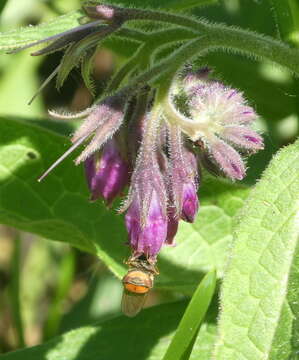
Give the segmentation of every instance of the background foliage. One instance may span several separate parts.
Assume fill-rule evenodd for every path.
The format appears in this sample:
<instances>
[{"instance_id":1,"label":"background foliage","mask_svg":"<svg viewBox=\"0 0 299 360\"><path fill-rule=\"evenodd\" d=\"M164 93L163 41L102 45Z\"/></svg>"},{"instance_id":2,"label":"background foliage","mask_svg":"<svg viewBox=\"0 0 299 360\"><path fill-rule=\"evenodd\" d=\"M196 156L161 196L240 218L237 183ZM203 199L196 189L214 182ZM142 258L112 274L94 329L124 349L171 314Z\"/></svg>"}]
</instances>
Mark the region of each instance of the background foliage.
<instances>
[{"instance_id":1,"label":"background foliage","mask_svg":"<svg viewBox=\"0 0 299 360\"><path fill-rule=\"evenodd\" d=\"M177 247L163 249L159 258L160 275L148 305L156 305L144 311L134 320L119 315L121 292L120 280L126 270L123 261L129 254L122 217L100 202L90 203L82 168L74 166L72 159L67 160L41 184L35 180L69 145L69 136L77 124L47 120L47 108L66 107L79 111L92 101L76 68L59 94L52 82L31 105L26 105L41 83L58 64L61 53L38 58L30 57L28 51L13 55L3 55L13 44L47 36L74 26L79 16L80 1L9 0L1 6L0 67L0 220L2 224L0 236L0 342L1 359L93 359L100 358L112 360L121 357L125 359L162 359L184 313L188 300L205 274L216 268L219 281L224 277L221 295L221 314L218 309L218 285L211 305L188 355L192 359L295 359L298 355L298 266L299 143L294 141L298 135L299 87L291 73L267 62L250 59L232 53L214 52L200 59L200 65L207 64L214 69L214 74L228 84L242 90L260 115L259 127L264 131L266 149L248 161L248 177L241 185L204 174L200 191L201 209L194 224L181 224L176 240ZM187 11L210 20L238 26L288 41L294 48L298 42L298 24L294 21L299 15L295 0L286 1L284 9L279 1L226 0L220 1L199 1L153 0L148 2L151 7ZM108 63L111 49L117 54L116 65L122 64L134 50L134 44L116 40L106 42L106 50L101 55ZM40 28L38 33L31 27L16 32L12 29L50 20L52 25ZM145 1L135 0L134 5L142 7ZM55 18L71 11L71 16ZM262 176L274 154L274 158Z\"/></svg>"}]
</instances>

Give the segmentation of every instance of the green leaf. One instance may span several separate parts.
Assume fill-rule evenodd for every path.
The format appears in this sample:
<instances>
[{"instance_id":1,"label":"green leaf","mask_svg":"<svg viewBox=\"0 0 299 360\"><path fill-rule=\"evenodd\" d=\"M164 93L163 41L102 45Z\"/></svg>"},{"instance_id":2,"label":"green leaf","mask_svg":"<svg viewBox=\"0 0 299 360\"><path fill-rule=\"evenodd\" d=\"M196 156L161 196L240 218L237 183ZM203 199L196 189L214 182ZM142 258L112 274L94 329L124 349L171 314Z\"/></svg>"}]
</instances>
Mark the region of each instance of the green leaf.
<instances>
[{"instance_id":1,"label":"green leaf","mask_svg":"<svg viewBox=\"0 0 299 360\"><path fill-rule=\"evenodd\" d=\"M203 182L199 190L199 196L201 205L197 218L193 224L180 222L179 229L176 239L177 246L173 247L164 247L159 258L159 265L160 275L157 279L156 284L160 287L165 289L174 288L191 294L195 289L198 282L198 278L207 272L213 269L217 269L217 276L222 277L226 264L229 247L232 240L232 235L233 217L243 205L249 191L249 189L243 186L230 183L224 180L214 178L205 173L203 175Z\"/></svg>"},{"instance_id":2,"label":"green leaf","mask_svg":"<svg viewBox=\"0 0 299 360\"><path fill-rule=\"evenodd\" d=\"M125 360L139 359L148 360L160 360L165 352L173 333L177 326L186 306L186 302L176 302L153 307L142 311L136 318L128 318L121 316L98 324L85 327L74 330L53 339L45 344L6 354L0 356L1 360L22 360L27 358L31 360L90 360L101 359L118 360L120 357ZM211 323L203 326L198 338L195 344L191 359L195 360L205 360L208 358L201 356L208 354L207 347L210 347L211 341L214 338L215 330L211 330ZM215 322L215 316L209 320Z\"/></svg>"},{"instance_id":3,"label":"green leaf","mask_svg":"<svg viewBox=\"0 0 299 360\"><path fill-rule=\"evenodd\" d=\"M63 32L72 28L79 25L79 21L83 14L81 11L75 11L65 15L57 17L50 21L36 26L31 26L3 33L0 33L0 52L8 51L28 44L57 34Z\"/></svg>"},{"instance_id":4,"label":"green leaf","mask_svg":"<svg viewBox=\"0 0 299 360\"><path fill-rule=\"evenodd\" d=\"M14 246L12 255L11 260L11 266L10 271L12 279L9 285L9 298L12 310L13 325L16 331L18 346L23 347L25 346L24 335L24 330L22 314L21 308L20 285L20 280L21 246L19 236L19 234L17 234L14 240Z\"/></svg>"},{"instance_id":5,"label":"green leaf","mask_svg":"<svg viewBox=\"0 0 299 360\"><path fill-rule=\"evenodd\" d=\"M42 172L69 147L70 141L66 138L55 134L40 127L17 121L0 119L0 222L54 240L62 241L99 256L117 276L123 276L125 269L122 260L128 256L128 249L124 244L126 235L121 217L115 215L111 210L107 210L101 202L93 203L88 202L89 195L83 173L83 168L75 166L69 158L42 183L38 183L37 179ZM118 229L118 231L111 231L111 229Z\"/></svg>"},{"instance_id":6,"label":"green leaf","mask_svg":"<svg viewBox=\"0 0 299 360\"><path fill-rule=\"evenodd\" d=\"M61 88L64 82L73 68L82 60L84 56L89 50L94 49L100 42L104 35L102 29L94 32L85 37L81 40L68 47L62 59L57 76L57 89Z\"/></svg>"},{"instance_id":7,"label":"green leaf","mask_svg":"<svg viewBox=\"0 0 299 360\"><path fill-rule=\"evenodd\" d=\"M103 269L100 269L100 271L94 274L88 282L88 288L86 294L77 302L72 306L70 310L62 317L59 329L59 334L71 330L75 328L85 326L96 322L102 322L105 320L110 319L121 313L120 300L122 296L123 287L121 282L107 270L103 274ZM108 293L110 297L106 297Z\"/></svg>"},{"instance_id":8,"label":"green leaf","mask_svg":"<svg viewBox=\"0 0 299 360\"><path fill-rule=\"evenodd\" d=\"M191 351L189 351L190 345L192 346L199 328L208 309L215 290L216 280L216 275L215 271L212 271L206 275L200 283L193 296L185 312L173 338L162 360L176 360L189 359Z\"/></svg>"},{"instance_id":9,"label":"green leaf","mask_svg":"<svg viewBox=\"0 0 299 360\"><path fill-rule=\"evenodd\" d=\"M58 276L57 283L55 287L55 293L54 295L48 311L48 317L46 323L44 327L44 338L48 339L56 335L59 328L59 325L61 320L66 299L68 295L74 280L75 268L75 255L73 251L70 251L63 256L59 265Z\"/></svg>"},{"instance_id":10,"label":"green leaf","mask_svg":"<svg viewBox=\"0 0 299 360\"><path fill-rule=\"evenodd\" d=\"M285 148L276 155L265 172L261 180L249 197L244 207L238 216L239 223L235 230L235 241L228 270L223 283L221 305L222 311L219 322L218 339L216 343L214 360L228 359L233 360L246 359L250 360L269 359L274 360L295 359L299 349L298 338L299 323L298 318L299 276L298 272L299 256L298 247L299 225L298 217L299 213L299 140L296 143Z\"/></svg>"},{"instance_id":11,"label":"green leaf","mask_svg":"<svg viewBox=\"0 0 299 360\"><path fill-rule=\"evenodd\" d=\"M106 209L102 202L88 203L89 196L82 167L76 167L71 160L67 159L42 182L38 183L36 179L62 154L69 148L70 142L67 138L55 134L40 127L17 121L0 119L0 222L54 240L62 241L99 256L115 275L122 277L126 271L123 260L129 256L129 248L124 245L127 237L122 216L117 215L113 210ZM229 244L232 238L232 217L241 206L248 192L247 188L205 176L205 181L200 188L201 208L194 224L181 223L177 239L177 247L164 247L159 258L160 275L157 279L156 286L166 289L173 289L190 293L196 288L199 278L206 272L214 268L222 275Z\"/></svg>"},{"instance_id":12,"label":"green leaf","mask_svg":"<svg viewBox=\"0 0 299 360\"><path fill-rule=\"evenodd\" d=\"M88 35L83 38L79 41L75 42L67 48L60 64L59 69L57 76L57 88L59 89L63 84L70 72L84 57L88 52L92 50L96 50L96 48L101 42L104 39L110 35L116 30L116 26L112 27L107 26L104 30L102 27L97 28Z\"/></svg>"},{"instance_id":13,"label":"green leaf","mask_svg":"<svg viewBox=\"0 0 299 360\"><path fill-rule=\"evenodd\" d=\"M0 5L0 14L1 14L6 5L8 1L9 0L1 0Z\"/></svg>"},{"instance_id":14,"label":"green leaf","mask_svg":"<svg viewBox=\"0 0 299 360\"><path fill-rule=\"evenodd\" d=\"M177 0L169 0L165 1L165 0L161 2L161 6L162 8L166 8L172 10L176 10L180 11L192 8L197 7L205 6L219 3L219 1L217 0L183 0L185 1Z\"/></svg>"},{"instance_id":15,"label":"green leaf","mask_svg":"<svg viewBox=\"0 0 299 360\"><path fill-rule=\"evenodd\" d=\"M81 67L81 72L84 83L86 87L94 98L95 94L95 84L93 76L94 64L94 60L96 52L94 49L89 50L82 60Z\"/></svg>"},{"instance_id":16,"label":"green leaf","mask_svg":"<svg viewBox=\"0 0 299 360\"><path fill-rule=\"evenodd\" d=\"M32 106L28 106L28 102L30 98L37 90L39 86L37 75L37 69L41 62L41 58L36 58L30 57L25 53L22 53L3 57L4 63L1 69L1 74L0 91L1 95L0 102L1 113L7 115L11 115L23 117L41 117L44 113L44 107L40 98L36 99Z\"/></svg>"},{"instance_id":17,"label":"green leaf","mask_svg":"<svg viewBox=\"0 0 299 360\"><path fill-rule=\"evenodd\" d=\"M32 328L39 322L40 316L45 300L45 295L49 289L56 289L56 285L61 276L59 264L71 250L66 246L60 246L62 245L42 238L30 235L34 240L31 244L30 248L22 262L22 266L20 274L20 293L22 316L23 314L24 329ZM51 301L50 307L52 306L53 302ZM23 248L24 244L20 246Z\"/></svg>"}]
</instances>

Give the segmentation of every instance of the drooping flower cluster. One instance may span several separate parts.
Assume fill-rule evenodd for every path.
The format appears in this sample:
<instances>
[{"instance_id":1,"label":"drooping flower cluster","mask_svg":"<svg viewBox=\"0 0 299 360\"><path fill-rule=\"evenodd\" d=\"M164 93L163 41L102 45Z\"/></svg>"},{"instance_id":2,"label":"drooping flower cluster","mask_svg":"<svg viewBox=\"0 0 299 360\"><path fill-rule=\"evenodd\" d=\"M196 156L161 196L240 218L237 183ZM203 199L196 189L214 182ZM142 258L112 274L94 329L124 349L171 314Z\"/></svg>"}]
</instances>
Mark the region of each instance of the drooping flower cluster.
<instances>
[{"instance_id":1,"label":"drooping flower cluster","mask_svg":"<svg viewBox=\"0 0 299 360\"><path fill-rule=\"evenodd\" d=\"M73 146L41 176L40 181L77 147L85 143L85 148L76 160L76 164L84 162L88 186L91 193L91 201L102 197L108 205L128 187L128 196L121 207L121 211L126 211L125 220L133 256L145 255L147 259L154 261L163 244L173 245L179 221L193 222L199 209L199 202L197 194L200 183L200 175L199 163L216 173L220 173L234 180L241 180L245 175L245 166L239 151L250 153L263 148L262 138L250 128L256 117L254 110L248 105L241 93L209 78L209 69L205 68L184 75L175 79L167 97L157 102L154 89L145 86L139 94L120 91L78 114L66 115L50 112L52 116L59 118L84 118L83 122L72 137ZM65 55L60 64L46 82L57 74L57 86L60 87L70 72L84 57L87 52L92 55L100 41L119 30L125 20L125 12L116 7L101 5L86 5L84 9L89 19L87 23L65 32L23 47L28 47L46 42L51 43L32 55L47 54L65 47Z\"/></svg>"},{"instance_id":2,"label":"drooping flower cluster","mask_svg":"<svg viewBox=\"0 0 299 360\"><path fill-rule=\"evenodd\" d=\"M126 211L125 222L129 238L129 243L135 256L145 255L148 259L154 261L163 244L173 245L179 221L193 222L199 209L199 202L197 194L200 183L200 165L205 166L234 180L241 180L245 175L245 165L238 149L249 154L263 148L263 142L261 136L251 129L251 125L257 117L253 109L248 105L240 92L214 80L208 80L208 69L201 69L176 79L164 103L156 105L154 101L154 94L147 88L147 95L134 96L134 101L129 97L111 97L85 111L85 119L72 138L74 146L53 165L55 166L76 147L89 139L88 143L75 163L84 162L88 184L92 201L102 197L108 205L128 187L128 195L120 210ZM62 118L64 115L51 114Z\"/></svg>"}]
</instances>

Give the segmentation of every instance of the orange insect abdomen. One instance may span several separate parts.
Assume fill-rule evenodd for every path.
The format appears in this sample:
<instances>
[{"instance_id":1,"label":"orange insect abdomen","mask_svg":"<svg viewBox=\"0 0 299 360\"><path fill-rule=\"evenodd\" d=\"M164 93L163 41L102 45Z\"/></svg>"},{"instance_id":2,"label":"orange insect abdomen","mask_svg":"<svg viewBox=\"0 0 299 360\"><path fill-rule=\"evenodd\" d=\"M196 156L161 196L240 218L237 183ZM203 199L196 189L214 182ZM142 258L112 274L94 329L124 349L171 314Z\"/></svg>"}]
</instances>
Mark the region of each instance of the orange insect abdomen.
<instances>
[{"instance_id":1,"label":"orange insect abdomen","mask_svg":"<svg viewBox=\"0 0 299 360\"><path fill-rule=\"evenodd\" d=\"M137 285L130 283L125 283L124 286L127 291L138 294L144 294L148 292L149 290L149 288L141 285Z\"/></svg>"}]
</instances>

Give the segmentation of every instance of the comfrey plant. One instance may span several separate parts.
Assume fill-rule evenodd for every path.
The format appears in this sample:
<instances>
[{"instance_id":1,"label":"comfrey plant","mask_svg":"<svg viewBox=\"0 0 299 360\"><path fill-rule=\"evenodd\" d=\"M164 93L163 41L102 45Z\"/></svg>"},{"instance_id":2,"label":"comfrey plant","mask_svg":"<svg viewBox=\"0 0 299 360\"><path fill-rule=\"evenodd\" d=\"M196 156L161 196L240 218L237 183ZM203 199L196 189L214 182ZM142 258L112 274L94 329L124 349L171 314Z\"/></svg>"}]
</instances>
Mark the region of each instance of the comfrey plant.
<instances>
[{"instance_id":1,"label":"comfrey plant","mask_svg":"<svg viewBox=\"0 0 299 360\"><path fill-rule=\"evenodd\" d=\"M108 36L126 38L138 44L137 49L130 59L114 73L106 89L95 101L91 107L77 114L62 114L51 111L53 117L65 119L82 118L83 122L71 139L73 144L67 152L51 166L40 179L44 178L50 171L75 149L84 144L84 149L76 160L76 164L84 163L92 201L102 197L109 206L118 195L123 199L119 212L125 212L125 219L132 255L128 261L130 271L124 279L126 292L145 293L153 286L153 275L157 273L155 266L157 255L163 245L174 245L179 221L193 222L200 208L198 194L201 181L201 171L203 167L216 174L225 176L232 180L242 180L246 173L245 158L263 148L263 139L253 128L257 115L240 91L215 79L208 67L197 68L190 66L193 59L217 48L232 50L274 61L296 72L298 68L297 55L286 46L277 41L241 30L220 25L212 25L199 20L165 12L120 7L90 2L83 6L84 13L83 24L73 29L27 45L23 48L47 42L51 43L32 55L40 55L63 49L65 53L60 64L49 79L57 74L57 86L61 87L71 70L81 62L83 78L88 88L92 89L90 77L93 57L99 45L104 44ZM133 20L165 22L169 26L149 33L126 25ZM137 311L128 308L126 303L124 311L133 316ZM127 186L128 196L123 195ZM169 48L170 43L177 46Z\"/></svg>"},{"instance_id":2,"label":"comfrey plant","mask_svg":"<svg viewBox=\"0 0 299 360\"><path fill-rule=\"evenodd\" d=\"M241 180L245 175L245 165L238 150L242 149L247 155L263 148L262 137L250 128L257 116L252 107L248 105L240 92L202 75L203 69L189 73L180 78L175 78L164 101L160 103L155 100L158 95L147 88L147 96L140 95L134 110L128 104L130 97L122 94L104 100L90 109L82 124L72 137L73 150L85 141L85 148L76 160L76 164L85 163L86 174L92 200L102 197L109 204L129 185L128 195L120 211L126 211L125 220L134 257L144 256L154 263L157 255L163 244L173 244L179 220L193 222L199 207L197 192L200 182L200 164L209 163L232 180ZM184 98L184 110L178 105ZM56 114L60 118L70 117ZM206 161L200 161L200 157L204 157ZM64 154L55 165L63 159Z\"/></svg>"}]
</instances>

